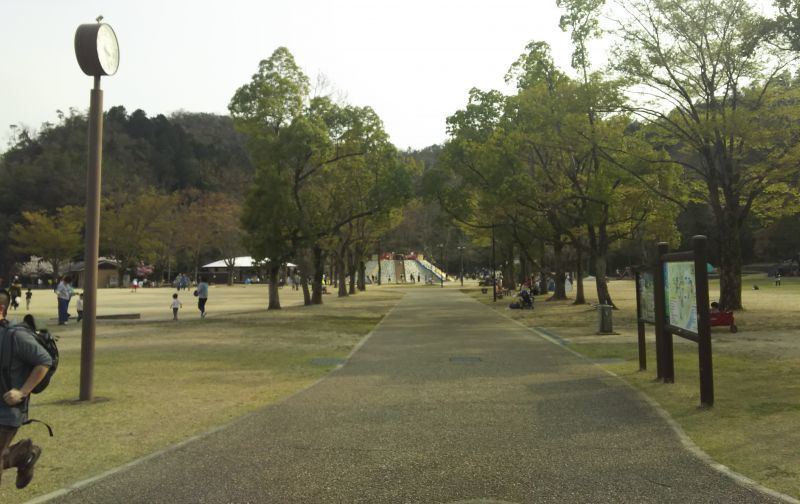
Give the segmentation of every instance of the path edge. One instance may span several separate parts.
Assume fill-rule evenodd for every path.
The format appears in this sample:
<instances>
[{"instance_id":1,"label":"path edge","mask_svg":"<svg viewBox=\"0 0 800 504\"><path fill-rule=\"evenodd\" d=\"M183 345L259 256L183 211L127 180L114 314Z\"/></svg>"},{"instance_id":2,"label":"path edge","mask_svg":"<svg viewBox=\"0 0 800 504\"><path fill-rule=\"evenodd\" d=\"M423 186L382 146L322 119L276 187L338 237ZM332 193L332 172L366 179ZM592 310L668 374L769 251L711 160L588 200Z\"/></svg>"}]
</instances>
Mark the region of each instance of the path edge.
<instances>
[{"instance_id":1,"label":"path edge","mask_svg":"<svg viewBox=\"0 0 800 504\"><path fill-rule=\"evenodd\" d=\"M353 348L346 358L344 363L338 365L321 377L289 395L277 401L223 424L131 461L103 472L97 475L69 484L62 488L26 501L22 504L42 504L63 496L111 476L119 473L165 454L175 451L185 446L210 436L216 433L229 428L254 416L268 409L276 407L289 400L308 391L328 378L334 373L345 367L354 354L362 348L384 322L402 302L405 297L405 292L396 303L371 330Z\"/></svg>"}]
</instances>

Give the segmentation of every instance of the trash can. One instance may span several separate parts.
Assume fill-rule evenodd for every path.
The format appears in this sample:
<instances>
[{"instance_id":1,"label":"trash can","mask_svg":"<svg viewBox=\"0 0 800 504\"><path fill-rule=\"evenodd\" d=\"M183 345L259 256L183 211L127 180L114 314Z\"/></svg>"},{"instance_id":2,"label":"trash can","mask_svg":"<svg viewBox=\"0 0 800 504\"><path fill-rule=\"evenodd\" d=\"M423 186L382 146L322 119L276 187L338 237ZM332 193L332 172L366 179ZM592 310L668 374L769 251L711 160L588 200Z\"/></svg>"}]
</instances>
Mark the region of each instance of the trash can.
<instances>
[{"instance_id":1,"label":"trash can","mask_svg":"<svg viewBox=\"0 0 800 504\"><path fill-rule=\"evenodd\" d=\"M598 321L599 324L598 333L603 334L608 334L613 333L612 314L612 305L600 304L598 307L599 318Z\"/></svg>"}]
</instances>

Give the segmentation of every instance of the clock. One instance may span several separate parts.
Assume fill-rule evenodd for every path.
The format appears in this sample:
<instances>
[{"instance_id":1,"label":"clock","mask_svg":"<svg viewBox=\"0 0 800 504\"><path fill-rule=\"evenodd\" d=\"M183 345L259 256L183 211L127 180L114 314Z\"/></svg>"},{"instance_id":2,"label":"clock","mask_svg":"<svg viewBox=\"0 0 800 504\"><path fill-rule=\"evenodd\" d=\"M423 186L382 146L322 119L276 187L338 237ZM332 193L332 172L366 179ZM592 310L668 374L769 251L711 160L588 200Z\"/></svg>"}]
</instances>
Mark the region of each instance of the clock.
<instances>
[{"instance_id":1,"label":"clock","mask_svg":"<svg viewBox=\"0 0 800 504\"><path fill-rule=\"evenodd\" d=\"M86 74L92 76L108 76L116 74L119 64L119 47L115 33L109 24L102 23L83 24L78 27L75 36L75 51L81 70Z\"/></svg>"}]
</instances>

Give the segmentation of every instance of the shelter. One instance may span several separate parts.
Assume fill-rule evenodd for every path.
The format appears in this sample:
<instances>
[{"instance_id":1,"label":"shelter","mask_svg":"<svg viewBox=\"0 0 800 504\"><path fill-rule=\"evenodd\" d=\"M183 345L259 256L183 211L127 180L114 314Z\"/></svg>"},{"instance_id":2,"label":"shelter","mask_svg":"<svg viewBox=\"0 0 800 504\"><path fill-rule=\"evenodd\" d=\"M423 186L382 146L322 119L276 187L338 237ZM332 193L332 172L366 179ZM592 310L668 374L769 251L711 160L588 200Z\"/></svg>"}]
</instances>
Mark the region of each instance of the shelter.
<instances>
[{"instance_id":1,"label":"shelter","mask_svg":"<svg viewBox=\"0 0 800 504\"><path fill-rule=\"evenodd\" d=\"M261 269L265 263L269 262L269 258L259 262L248 256L242 256L233 258L233 264L232 271L234 283L257 283L263 280L263 273ZM231 261L223 259L205 265L201 268L212 283L227 283L230 272L228 265ZM285 263L287 268L295 268L298 266L292 263Z\"/></svg>"},{"instance_id":2,"label":"shelter","mask_svg":"<svg viewBox=\"0 0 800 504\"><path fill-rule=\"evenodd\" d=\"M113 288L119 286L119 274L120 264L114 260L106 258L99 258L98 262L97 283L97 288ZM83 261L70 264L65 273L73 277L73 286L80 288L84 288L85 265Z\"/></svg>"}]
</instances>

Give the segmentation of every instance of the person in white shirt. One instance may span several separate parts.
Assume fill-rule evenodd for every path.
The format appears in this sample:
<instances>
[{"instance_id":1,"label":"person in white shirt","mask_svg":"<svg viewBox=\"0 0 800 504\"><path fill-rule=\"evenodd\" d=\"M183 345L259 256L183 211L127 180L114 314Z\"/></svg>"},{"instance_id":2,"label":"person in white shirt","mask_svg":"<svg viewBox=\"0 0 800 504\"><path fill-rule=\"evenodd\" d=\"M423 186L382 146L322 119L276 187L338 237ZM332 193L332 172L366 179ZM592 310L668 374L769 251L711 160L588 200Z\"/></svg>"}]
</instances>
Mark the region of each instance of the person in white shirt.
<instances>
[{"instance_id":1,"label":"person in white shirt","mask_svg":"<svg viewBox=\"0 0 800 504\"><path fill-rule=\"evenodd\" d=\"M78 314L77 320L79 323L82 319L83 313L83 294L81 293L78 298L76 305L77 314Z\"/></svg>"},{"instance_id":2,"label":"person in white shirt","mask_svg":"<svg viewBox=\"0 0 800 504\"><path fill-rule=\"evenodd\" d=\"M71 285L71 277L65 276L57 286L55 290L58 300L58 325L65 325L69 317L68 310L69 303L73 293Z\"/></svg>"},{"instance_id":3,"label":"person in white shirt","mask_svg":"<svg viewBox=\"0 0 800 504\"><path fill-rule=\"evenodd\" d=\"M179 301L177 292L172 295L173 301L172 299L171 307L173 314L173 320L176 321L178 320L178 312L181 307L182 309L182 303Z\"/></svg>"}]
</instances>

